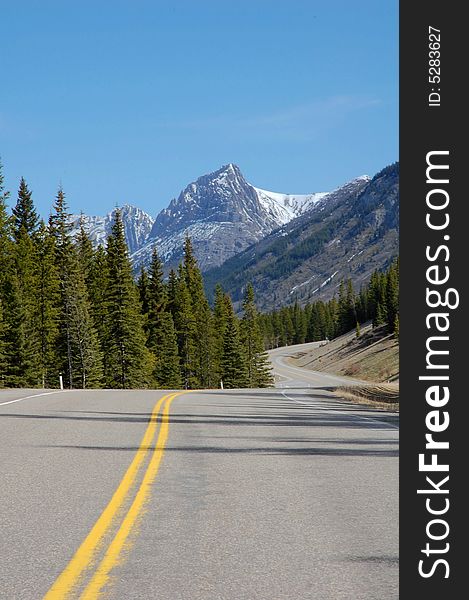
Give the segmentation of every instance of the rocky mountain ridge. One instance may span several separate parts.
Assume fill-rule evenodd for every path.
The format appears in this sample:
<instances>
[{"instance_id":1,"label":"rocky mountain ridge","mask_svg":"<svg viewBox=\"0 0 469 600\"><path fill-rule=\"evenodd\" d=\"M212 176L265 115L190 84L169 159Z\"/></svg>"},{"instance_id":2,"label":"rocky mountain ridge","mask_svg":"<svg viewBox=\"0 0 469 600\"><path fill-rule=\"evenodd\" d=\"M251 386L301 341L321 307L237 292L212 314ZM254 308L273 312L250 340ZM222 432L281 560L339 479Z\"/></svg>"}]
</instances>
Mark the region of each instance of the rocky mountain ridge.
<instances>
[{"instance_id":1,"label":"rocky mountain ridge","mask_svg":"<svg viewBox=\"0 0 469 600\"><path fill-rule=\"evenodd\" d=\"M137 271L141 265L148 266L152 252L155 247L168 268L175 265L181 259L183 243L186 236L190 237L202 270L216 267L263 238L279 227L312 210L329 195L325 192L302 195L282 194L257 188L246 181L237 165L230 163L211 173L200 177L191 183L158 214L155 219L140 209L127 204L121 209L125 232L133 265ZM94 245L104 244L111 227L114 210L105 217L81 216ZM72 218L72 231L77 232L80 217L75 214Z\"/></svg>"}]
</instances>

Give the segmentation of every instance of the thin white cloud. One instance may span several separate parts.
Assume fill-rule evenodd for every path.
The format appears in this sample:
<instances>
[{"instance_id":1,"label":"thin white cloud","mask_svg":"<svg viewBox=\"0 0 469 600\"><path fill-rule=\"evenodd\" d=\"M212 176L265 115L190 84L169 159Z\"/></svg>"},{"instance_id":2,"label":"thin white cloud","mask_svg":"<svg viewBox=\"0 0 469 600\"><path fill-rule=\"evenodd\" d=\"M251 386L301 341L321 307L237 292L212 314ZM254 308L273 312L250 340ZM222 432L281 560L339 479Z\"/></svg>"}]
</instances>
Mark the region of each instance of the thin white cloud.
<instances>
[{"instance_id":1,"label":"thin white cloud","mask_svg":"<svg viewBox=\"0 0 469 600\"><path fill-rule=\"evenodd\" d=\"M272 137L279 139L311 139L324 130L334 128L353 113L375 107L382 103L379 99L363 96L342 95L327 98L308 103L290 106L280 110L262 114L252 115L216 115L212 117L189 119L183 119L176 121L160 122L155 125L159 128L198 132L202 130L206 133L215 132L237 138L246 136L259 138Z\"/></svg>"}]
</instances>

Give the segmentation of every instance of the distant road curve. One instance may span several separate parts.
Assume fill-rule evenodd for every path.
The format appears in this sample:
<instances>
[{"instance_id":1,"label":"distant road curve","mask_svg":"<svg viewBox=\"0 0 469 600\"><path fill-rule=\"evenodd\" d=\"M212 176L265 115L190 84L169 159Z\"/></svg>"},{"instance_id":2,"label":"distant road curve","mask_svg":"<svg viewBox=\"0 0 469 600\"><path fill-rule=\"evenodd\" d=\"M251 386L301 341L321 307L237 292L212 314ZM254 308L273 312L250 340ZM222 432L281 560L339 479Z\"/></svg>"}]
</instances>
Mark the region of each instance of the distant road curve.
<instances>
[{"instance_id":1,"label":"distant road curve","mask_svg":"<svg viewBox=\"0 0 469 600\"><path fill-rule=\"evenodd\" d=\"M318 371L314 371L304 368L296 367L288 363L286 359L293 356L297 353L303 351L307 351L322 346L326 342L313 342L282 347L268 351L273 368L274 373L284 379L277 387L334 387L346 385L363 384L367 382L347 377L343 377Z\"/></svg>"}]
</instances>

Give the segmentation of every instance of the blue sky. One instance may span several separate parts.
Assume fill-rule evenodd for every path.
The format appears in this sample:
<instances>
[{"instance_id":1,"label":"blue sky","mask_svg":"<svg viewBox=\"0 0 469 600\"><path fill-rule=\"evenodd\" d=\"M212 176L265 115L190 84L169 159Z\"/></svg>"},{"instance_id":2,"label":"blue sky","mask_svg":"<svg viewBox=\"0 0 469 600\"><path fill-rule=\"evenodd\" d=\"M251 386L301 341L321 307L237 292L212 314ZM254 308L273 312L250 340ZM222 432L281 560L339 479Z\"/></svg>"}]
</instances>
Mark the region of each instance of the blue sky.
<instances>
[{"instance_id":1,"label":"blue sky","mask_svg":"<svg viewBox=\"0 0 469 600\"><path fill-rule=\"evenodd\" d=\"M327 191L360 174L373 174L398 158L398 0L288 0L238 0L234 2L205 0L11 1L0 1L2 24L0 86L0 151L6 181L14 200L20 176L24 176L32 189L35 202L42 215L47 216L59 183L63 185L71 211L102 215L118 204L133 203L155 216L188 182L229 162L238 164L248 181L265 189L288 193Z\"/></svg>"}]
</instances>

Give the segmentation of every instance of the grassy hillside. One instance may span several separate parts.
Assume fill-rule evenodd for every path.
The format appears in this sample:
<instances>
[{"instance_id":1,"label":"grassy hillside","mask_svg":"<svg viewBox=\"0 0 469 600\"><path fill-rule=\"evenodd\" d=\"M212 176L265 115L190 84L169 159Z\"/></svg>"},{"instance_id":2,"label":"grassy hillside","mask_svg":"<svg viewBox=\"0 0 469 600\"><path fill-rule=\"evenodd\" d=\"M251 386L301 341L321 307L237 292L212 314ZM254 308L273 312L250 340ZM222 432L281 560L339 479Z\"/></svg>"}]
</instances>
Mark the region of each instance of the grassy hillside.
<instances>
[{"instance_id":1,"label":"grassy hillside","mask_svg":"<svg viewBox=\"0 0 469 600\"><path fill-rule=\"evenodd\" d=\"M388 333L385 326L372 329L370 325L363 327L361 336L357 338L354 330L330 342L325 346L305 352L299 352L290 361L296 366L302 367L317 371L323 371L376 383L395 382L399 380L399 344L392 334Z\"/></svg>"}]
</instances>

